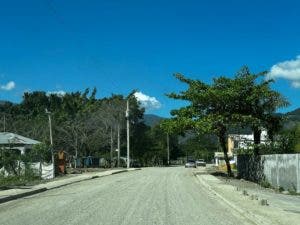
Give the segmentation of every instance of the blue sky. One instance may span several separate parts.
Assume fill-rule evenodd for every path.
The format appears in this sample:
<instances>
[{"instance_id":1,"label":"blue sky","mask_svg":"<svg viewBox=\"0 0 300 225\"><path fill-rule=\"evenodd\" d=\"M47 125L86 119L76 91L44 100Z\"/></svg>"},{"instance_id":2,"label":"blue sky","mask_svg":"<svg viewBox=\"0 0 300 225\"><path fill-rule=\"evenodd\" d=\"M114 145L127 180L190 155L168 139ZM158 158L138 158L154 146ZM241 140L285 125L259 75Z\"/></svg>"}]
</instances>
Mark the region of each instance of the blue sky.
<instances>
[{"instance_id":1,"label":"blue sky","mask_svg":"<svg viewBox=\"0 0 300 225\"><path fill-rule=\"evenodd\" d=\"M42 90L47 91L74 91L97 87L99 97L108 96L112 93L128 94L132 89L137 89L145 95L144 99L149 107L148 112L168 117L170 109L177 108L182 104L164 97L164 93L182 90L186 87L180 83L171 75L176 72L208 82L214 77L221 75L232 76L242 65L248 65L254 73L264 70L271 70L270 76L277 79L274 88L282 93L291 102L291 106L283 111L291 110L300 107L300 58L296 58L300 53L300 4L296 1L219 0L201 1L154 1L132 1L68 0L4 1L0 0L0 99L20 102L24 91Z\"/></svg>"}]
</instances>

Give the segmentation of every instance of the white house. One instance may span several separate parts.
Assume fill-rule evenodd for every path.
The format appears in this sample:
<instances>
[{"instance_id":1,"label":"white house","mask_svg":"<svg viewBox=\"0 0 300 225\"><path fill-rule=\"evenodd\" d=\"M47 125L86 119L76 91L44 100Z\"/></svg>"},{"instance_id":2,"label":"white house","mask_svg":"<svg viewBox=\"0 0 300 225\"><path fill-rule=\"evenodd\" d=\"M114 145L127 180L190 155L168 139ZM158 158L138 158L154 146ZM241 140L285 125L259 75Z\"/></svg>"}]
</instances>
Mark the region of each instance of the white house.
<instances>
[{"instance_id":1,"label":"white house","mask_svg":"<svg viewBox=\"0 0 300 225\"><path fill-rule=\"evenodd\" d=\"M228 137L228 152L229 152L234 155L235 154L237 149L245 149L249 147L249 145L254 144L254 135L253 133L251 134L229 134ZM261 135L261 143L266 143L268 139L268 135L266 130L262 130Z\"/></svg>"},{"instance_id":2,"label":"white house","mask_svg":"<svg viewBox=\"0 0 300 225\"><path fill-rule=\"evenodd\" d=\"M231 163L235 163L236 161L236 153L237 149L245 149L249 147L249 145L254 144L254 134L252 133L250 134L229 134L228 137L228 156L230 159ZM215 152L215 165L225 164L224 157L224 153L222 152ZM266 130L262 130L261 135L261 143L266 143L268 140L268 135Z\"/></svg>"},{"instance_id":3,"label":"white house","mask_svg":"<svg viewBox=\"0 0 300 225\"><path fill-rule=\"evenodd\" d=\"M22 154L26 154L26 150L32 149L33 145L40 144L41 142L13 133L7 132L0 132L0 149L7 149L13 151L19 151L21 155ZM31 163L31 167L37 170L40 170L41 174L42 179L49 179L53 178L53 165L52 163L48 164L39 162L34 162L36 163ZM8 175L7 171L4 168L0 168L0 169L4 174ZM19 161L19 165L22 169L24 167L23 163Z\"/></svg>"},{"instance_id":4,"label":"white house","mask_svg":"<svg viewBox=\"0 0 300 225\"><path fill-rule=\"evenodd\" d=\"M19 150L21 154L25 154L25 152L27 149L31 149L33 145L40 144L41 142L25 137L14 133L6 132L0 132L0 148L11 149Z\"/></svg>"}]
</instances>

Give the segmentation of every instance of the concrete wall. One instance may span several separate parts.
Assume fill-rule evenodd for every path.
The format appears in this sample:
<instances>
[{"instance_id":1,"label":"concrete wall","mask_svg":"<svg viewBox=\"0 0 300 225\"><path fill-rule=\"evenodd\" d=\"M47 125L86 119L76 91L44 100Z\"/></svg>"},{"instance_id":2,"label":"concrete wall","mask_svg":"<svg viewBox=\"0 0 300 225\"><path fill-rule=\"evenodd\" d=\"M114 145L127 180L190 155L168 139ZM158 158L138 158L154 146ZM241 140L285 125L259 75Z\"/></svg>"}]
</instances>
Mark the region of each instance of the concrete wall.
<instances>
[{"instance_id":1,"label":"concrete wall","mask_svg":"<svg viewBox=\"0 0 300 225\"><path fill-rule=\"evenodd\" d=\"M274 187L281 187L287 190L294 190L300 193L300 154L274 154L272 155L253 156L247 155L239 155L237 158L238 163L237 167L238 171L238 176L245 179L250 180L257 182L260 182L264 180L270 183Z\"/></svg>"},{"instance_id":2,"label":"concrete wall","mask_svg":"<svg viewBox=\"0 0 300 225\"><path fill-rule=\"evenodd\" d=\"M277 187L282 187L286 190L296 190L300 193L300 184L299 173L300 175L299 158L300 160L299 154L278 154L274 155L266 155L260 156L264 162L264 172L265 178L272 186Z\"/></svg>"}]
</instances>

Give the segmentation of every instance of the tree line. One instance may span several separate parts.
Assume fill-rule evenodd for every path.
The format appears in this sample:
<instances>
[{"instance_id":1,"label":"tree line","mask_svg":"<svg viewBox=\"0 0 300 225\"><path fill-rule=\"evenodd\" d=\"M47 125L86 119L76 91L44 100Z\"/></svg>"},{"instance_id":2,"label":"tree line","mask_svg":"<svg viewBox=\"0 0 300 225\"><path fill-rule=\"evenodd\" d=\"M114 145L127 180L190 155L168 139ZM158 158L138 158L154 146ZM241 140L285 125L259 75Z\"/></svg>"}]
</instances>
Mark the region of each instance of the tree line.
<instances>
[{"instance_id":1,"label":"tree line","mask_svg":"<svg viewBox=\"0 0 300 225\"><path fill-rule=\"evenodd\" d=\"M133 95L134 91L128 96L113 94L109 97L100 98L96 98L97 91L95 87L93 90L86 89L84 92L77 92L67 93L63 95L57 94L48 94L43 91L36 91L24 94L22 101L18 104L7 102L3 102L0 106L0 114L2 118L0 125L7 132L13 132L42 142L50 147L48 116L45 111L46 109L51 112L53 136L53 146L54 150L64 150L71 158L76 159L81 157L92 156L106 159L111 163L116 160L118 137L120 140L120 150L121 156L126 157L126 120L125 116L126 106L126 101L129 100L130 112L129 116L130 126L130 140L131 158L137 162L142 166L165 165L167 160L166 145L166 135L162 129L158 126L152 128L145 125L143 118L145 110ZM170 141L171 148L173 152L172 157L176 157L180 155L177 143L177 135L172 135ZM47 159L50 160L49 153Z\"/></svg>"}]
</instances>

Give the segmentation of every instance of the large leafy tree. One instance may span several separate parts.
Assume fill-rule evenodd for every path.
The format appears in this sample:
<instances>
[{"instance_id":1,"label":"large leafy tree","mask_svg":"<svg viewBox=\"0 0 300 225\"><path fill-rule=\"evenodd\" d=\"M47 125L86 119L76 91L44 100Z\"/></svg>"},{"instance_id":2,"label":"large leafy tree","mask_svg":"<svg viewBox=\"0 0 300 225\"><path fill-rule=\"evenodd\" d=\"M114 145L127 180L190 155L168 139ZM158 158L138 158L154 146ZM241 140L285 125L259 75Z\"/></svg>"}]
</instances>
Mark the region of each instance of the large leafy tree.
<instances>
[{"instance_id":1,"label":"large leafy tree","mask_svg":"<svg viewBox=\"0 0 300 225\"><path fill-rule=\"evenodd\" d=\"M229 162L228 151L226 143L226 136L227 130L235 116L235 115L227 112L231 110L231 105L227 104L230 100L232 92L224 83L224 79L222 77L214 80L213 85L206 84L199 80L186 79L182 74L175 74L176 78L188 85L188 89L178 94L172 93L167 95L171 98L184 100L191 103L187 106L171 112L174 117L172 120L165 122L165 126L170 127L169 129L180 129L178 130L192 129L200 133L211 133L217 136L221 147L223 151L228 174L232 175L231 167Z\"/></svg>"},{"instance_id":2,"label":"large leafy tree","mask_svg":"<svg viewBox=\"0 0 300 225\"><path fill-rule=\"evenodd\" d=\"M259 153L259 145L261 141L261 133L262 129L266 129L268 131L268 135L271 141L273 141L274 134L280 130L283 121L283 117L275 113L279 108L288 106L289 102L278 92L271 89L271 84L275 81L270 79L266 79L267 72L266 71L256 74L251 73L248 67L243 67L236 75L234 79L227 79L232 89L235 93L234 100L235 105L234 112L245 116L249 116L250 120L242 121L241 125L244 126L246 125L251 127L253 131L254 137L254 152L257 156Z\"/></svg>"},{"instance_id":3,"label":"large leafy tree","mask_svg":"<svg viewBox=\"0 0 300 225\"><path fill-rule=\"evenodd\" d=\"M248 68L244 67L238 72L234 78L230 78L222 76L214 79L212 84L207 84L199 80L195 80L189 79L180 74L175 74L175 77L188 85L188 89L178 94L174 93L168 94L170 98L188 101L190 104L187 106L171 112L174 118L164 124L170 129L180 130L193 129L200 133L209 133L214 134L218 137L219 143L223 151L228 173L230 176L232 174L228 156L227 141L227 133L229 128L233 126L251 126L254 132L254 143L256 147L260 142L261 127L266 127L271 135L279 129L281 119L275 115L275 111L280 107L285 106L289 103L277 92L270 89L270 84L272 80L263 80L265 72L258 74L251 74ZM258 154L257 146L253 151Z\"/></svg>"}]
</instances>

